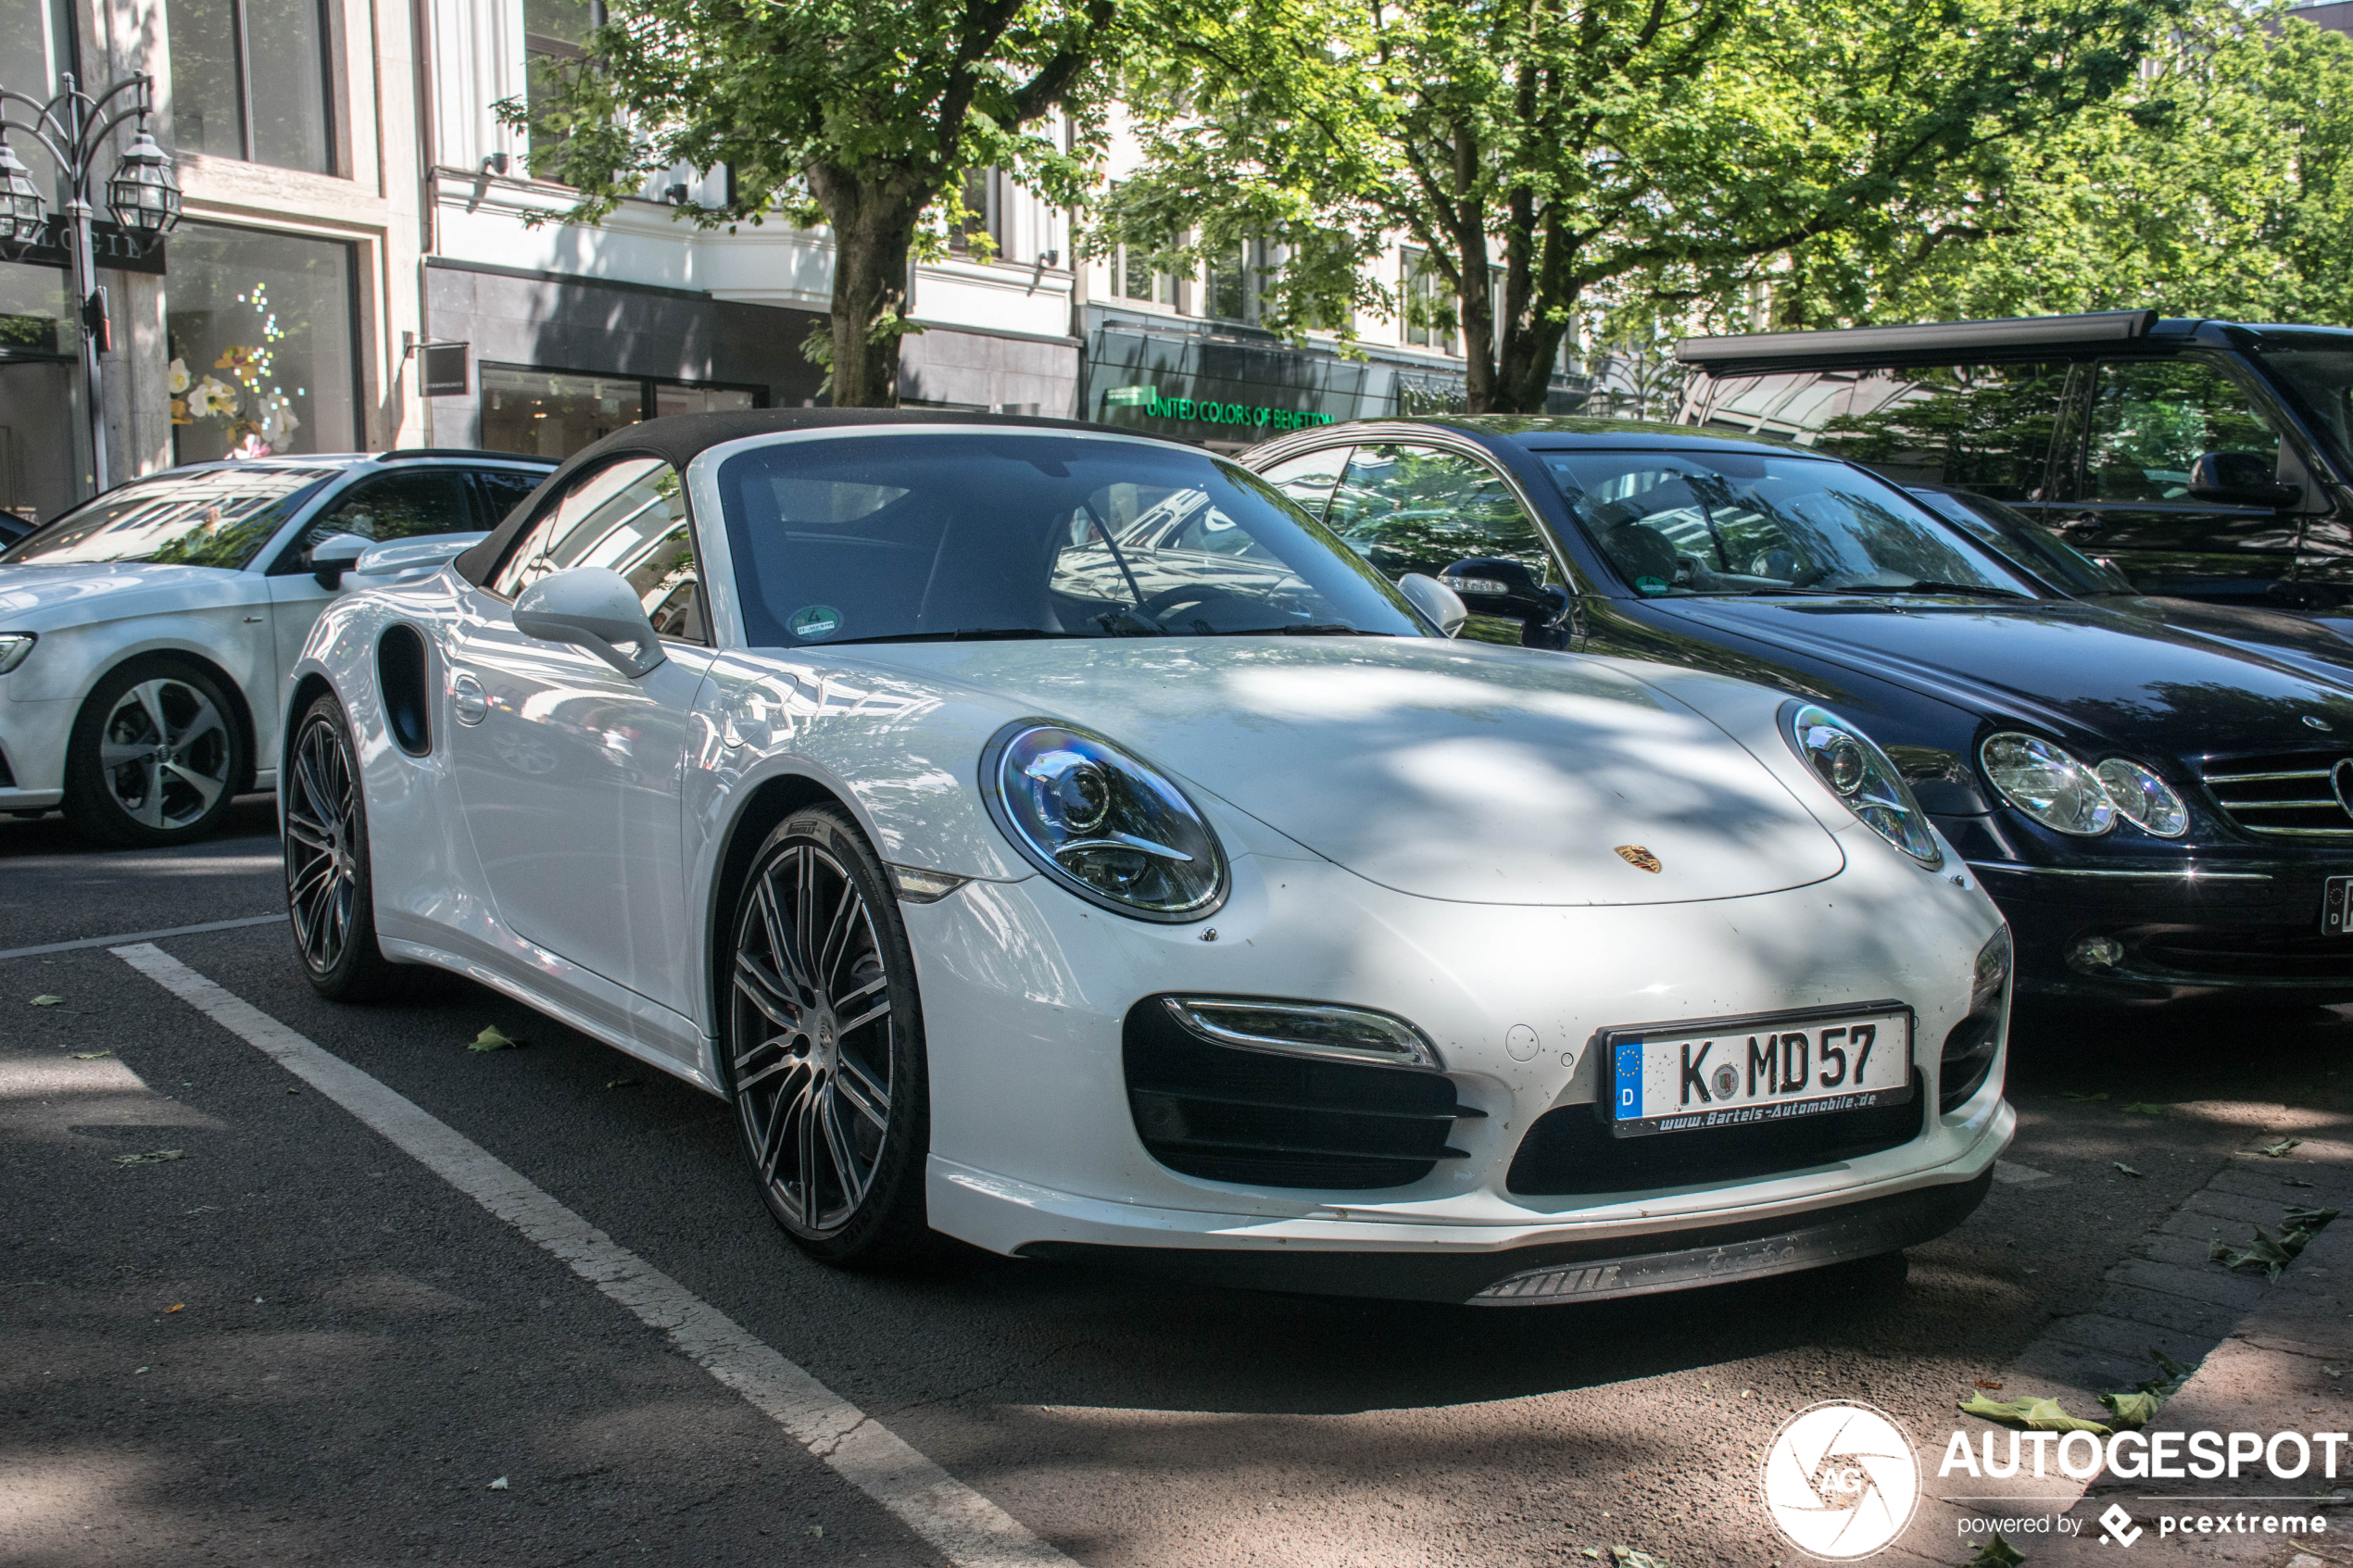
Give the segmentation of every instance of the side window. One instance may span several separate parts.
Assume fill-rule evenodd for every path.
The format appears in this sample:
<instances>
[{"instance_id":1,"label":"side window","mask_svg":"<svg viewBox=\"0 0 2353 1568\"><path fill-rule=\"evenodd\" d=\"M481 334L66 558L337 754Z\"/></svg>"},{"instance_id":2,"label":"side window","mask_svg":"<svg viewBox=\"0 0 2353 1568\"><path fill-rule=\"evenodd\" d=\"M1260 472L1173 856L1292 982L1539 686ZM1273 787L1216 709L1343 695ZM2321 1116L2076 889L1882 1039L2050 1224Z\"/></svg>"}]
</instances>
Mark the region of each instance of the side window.
<instances>
[{"instance_id":1,"label":"side window","mask_svg":"<svg viewBox=\"0 0 2353 1568\"><path fill-rule=\"evenodd\" d=\"M1352 449L1336 445L1284 460L1262 471L1261 477L1314 518L1323 521L1328 502Z\"/></svg>"},{"instance_id":2,"label":"side window","mask_svg":"<svg viewBox=\"0 0 2353 1568\"><path fill-rule=\"evenodd\" d=\"M483 505L484 528L494 528L516 507L528 497L545 479L546 474L510 470L483 470L475 471L474 478Z\"/></svg>"},{"instance_id":3,"label":"side window","mask_svg":"<svg viewBox=\"0 0 2353 1568\"><path fill-rule=\"evenodd\" d=\"M2188 501L2188 471L2196 458L2209 452L2246 453L2266 475L2276 471L2281 443L2276 432L2236 383L2217 366L2193 358L2158 361L2111 361L2099 365L2091 420L2085 484L2087 501Z\"/></svg>"},{"instance_id":4,"label":"side window","mask_svg":"<svg viewBox=\"0 0 2353 1568\"><path fill-rule=\"evenodd\" d=\"M710 640L679 475L669 465L655 458L623 459L574 478L566 493L521 536L492 579L489 590L510 600L542 577L577 567L605 567L627 578L659 634L680 641L707 644Z\"/></svg>"},{"instance_id":5,"label":"side window","mask_svg":"<svg viewBox=\"0 0 2353 1568\"><path fill-rule=\"evenodd\" d=\"M1358 446L1349 459L1324 521L1327 526L1391 581L1414 571L1435 576L1454 560L1499 557L1521 563L1539 584L1559 580L1543 538L1503 478L1480 460L1409 444ZM1466 638L1519 646L1526 629L1517 621L1474 614L1459 634Z\"/></svg>"},{"instance_id":6,"label":"side window","mask_svg":"<svg viewBox=\"0 0 2353 1568\"><path fill-rule=\"evenodd\" d=\"M476 532L479 528L466 491L464 471L448 468L417 468L364 480L335 499L305 529L275 570L283 572L300 571L302 553L331 535L346 533L380 542L427 534Z\"/></svg>"},{"instance_id":7,"label":"side window","mask_svg":"<svg viewBox=\"0 0 2353 1568\"><path fill-rule=\"evenodd\" d=\"M2051 452L2064 405L2069 366L2058 363L1958 366L1822 373L1802 387L1786 389L1780 408L1762 425L1763 433L1793 433L1827 452L1871 468L1901 484L1944 483L2013 502L2042 500Z\"/></svg>"}]
</instances>

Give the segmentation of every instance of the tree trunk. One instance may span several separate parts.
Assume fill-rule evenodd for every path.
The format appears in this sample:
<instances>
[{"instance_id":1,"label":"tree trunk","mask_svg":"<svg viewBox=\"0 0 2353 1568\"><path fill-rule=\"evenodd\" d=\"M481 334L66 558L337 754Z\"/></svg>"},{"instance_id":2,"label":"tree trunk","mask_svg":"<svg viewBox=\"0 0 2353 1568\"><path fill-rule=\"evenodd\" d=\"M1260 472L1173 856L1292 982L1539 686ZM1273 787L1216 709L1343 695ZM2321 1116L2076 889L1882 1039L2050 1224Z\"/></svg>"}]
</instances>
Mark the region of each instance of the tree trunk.
<instances>
[{"instance_id":1,"label":"tree trunk","mask_svg":"<svg viewBox=\"0 0 2353 1568\"><path fill-rule=\"evenodd\" d=\"M837 168L812 166L808 171L812 191L826 214L833 232L835 258L831 315L832 340L831 402L837 408L895 408L899 402L900 347L913 233L922 207L900 188L905 182L879 181Z\"/></svg>"}]
</instances>

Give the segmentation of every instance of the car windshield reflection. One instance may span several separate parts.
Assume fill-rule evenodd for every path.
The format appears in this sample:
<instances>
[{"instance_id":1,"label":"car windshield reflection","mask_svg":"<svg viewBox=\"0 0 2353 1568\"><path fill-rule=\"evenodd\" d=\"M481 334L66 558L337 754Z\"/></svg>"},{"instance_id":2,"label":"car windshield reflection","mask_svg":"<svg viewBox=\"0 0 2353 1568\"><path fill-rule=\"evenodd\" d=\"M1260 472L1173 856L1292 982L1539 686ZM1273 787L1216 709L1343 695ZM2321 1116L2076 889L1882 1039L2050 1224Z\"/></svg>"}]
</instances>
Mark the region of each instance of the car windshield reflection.
<instances>
[{"instance_id":1,"label":"car windshield reflection","mask_svg":"<svg viewBox=\"0 0 2353 1568\"><path fill-rule=\"evenodd\" d=\"M1944 527L1901 490L1846 465L1812 458L1731 452L1575 451L1543 454L1543 460L1579 524L1636 591L1645 596L1913 592L2032 598L2034 589L2004 565Z\"/></svg>"},{"instance_id":2,"label":"car windshield reflection","mask_svg":"<svg viewBox=\"0 0 2353 1568\"><path fill-rule=\"evenodd\" d=\"M318 468L235 468L162 475L120 486L64 515L0 556L0 565L53 565L143 561L241 571L334 470Z\"/></svg>"},{"instance_id":3,"label":"car windshield reflection","mask_svg":"<svg viewBox=\"0 0 2353 1568\"><path fill-rule=\"evenodd\" d=\"M1209 455L1130 442L997 432L986 436L939 433L882 434L763 445L727 458L717 481L750 639L759 646L929 640L1333 634L1426 635L1431 633L1383 577L1254 475Z\"/></svg>"}]
</instances>

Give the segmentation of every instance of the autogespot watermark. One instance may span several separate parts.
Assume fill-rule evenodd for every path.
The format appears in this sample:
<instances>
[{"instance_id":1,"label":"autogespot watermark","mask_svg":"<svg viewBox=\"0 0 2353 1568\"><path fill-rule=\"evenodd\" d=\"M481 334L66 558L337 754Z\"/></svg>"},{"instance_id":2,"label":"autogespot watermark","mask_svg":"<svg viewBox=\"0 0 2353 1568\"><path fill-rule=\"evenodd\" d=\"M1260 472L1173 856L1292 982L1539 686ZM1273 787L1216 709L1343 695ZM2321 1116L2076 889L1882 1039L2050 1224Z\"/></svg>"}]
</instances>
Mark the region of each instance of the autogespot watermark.
<instances>
[{"instance_id":1,"label":"autogespot watermark","mask_svg":"<svg viewBox=\"0 0 2353 1568\"><path fill-rule=\"evenodd\" d=\"M1766 1451L1759 1475L1761 1499L1776 1529L1800 1553L1827 1562L1852 1562L1875 1555L1898 1540L1913 1520L1925 1485L1914 1445L1892 1416L1858 1400L1831 1400L1803 1409L1782 1424ZM2086 1431L2061 1433L1990 1428L1951 1433L1936 1478L2090 1480L2103 1473L2128 1481L2335 1480L2353 1464L2353 1436L2346 1432ZM2193 1494L2143 1497L2139 1514L2113 1501L2095 1519L2102 1544L2126 1548L2146 1539L2267 1537L2277 1542L2346 1533L2347 1521L2333 1522L2321 1509L2353 1499L2323 1491L2323 1498L2304 1499ZM2081 1497L1954 1498L1947 1501L1978 1504L1957 1521L1960 1538L2070 1537L2083 1533L2086 1521L2068 1515Z\"/></svg>"}]
</instances>

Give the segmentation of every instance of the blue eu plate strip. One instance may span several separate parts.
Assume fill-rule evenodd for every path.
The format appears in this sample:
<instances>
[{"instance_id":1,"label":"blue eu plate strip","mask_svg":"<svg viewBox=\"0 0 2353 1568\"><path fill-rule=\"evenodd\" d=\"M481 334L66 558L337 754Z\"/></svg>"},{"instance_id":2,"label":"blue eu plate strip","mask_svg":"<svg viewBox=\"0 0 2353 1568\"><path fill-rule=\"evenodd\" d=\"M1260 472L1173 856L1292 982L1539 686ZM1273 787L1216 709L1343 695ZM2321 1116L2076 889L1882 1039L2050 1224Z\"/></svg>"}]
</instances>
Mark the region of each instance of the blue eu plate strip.
<instances>
[{"instance_id":1,"label":"blue eu plate strip","mask_svg":"<svg viewBox=\"0 0 2353 1568\"><path fill-rule=\"evenodd\" d=\"M1616 1097L1614 1113L1617 1120L1639 1119L1643 1115L1642 1098L1642 1049L1640 1042L1618 1044L1616 1053Z\"/></svg>"}]
</instances>

